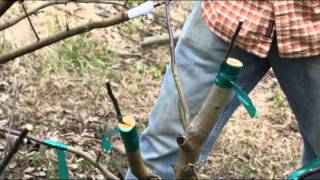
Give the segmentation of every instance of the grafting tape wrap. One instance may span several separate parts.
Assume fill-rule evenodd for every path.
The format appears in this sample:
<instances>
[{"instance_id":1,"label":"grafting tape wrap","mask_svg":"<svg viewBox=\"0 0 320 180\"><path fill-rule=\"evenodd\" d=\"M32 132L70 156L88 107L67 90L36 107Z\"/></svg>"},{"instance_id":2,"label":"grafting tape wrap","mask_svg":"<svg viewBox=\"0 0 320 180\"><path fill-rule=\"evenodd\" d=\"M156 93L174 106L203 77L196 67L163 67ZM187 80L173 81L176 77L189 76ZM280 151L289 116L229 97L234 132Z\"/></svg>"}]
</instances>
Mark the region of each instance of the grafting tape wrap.
<instances>
[{"instance_id":1,"label":"grafting tape wrap","mask_svg":"<svg viewBox=\"0 0 320 180\"><path fill-rule=\"evenodd\" d=\"M241 103L245 108L249 114L252 119L256 114L256 109L253 104L251 100L247 94L236 84L236 81L240 72L241 68L242 67L238 67L230 65L226 63L223 63L221 66L215 81L215 84L220 87L225 88L232 88L234 89L237 96Z\"/></svg>"},{"instance_id":2,"label":"grafting tape wrap","mask_svg":"<svg viewBox=\"0 0 320 180\"><path fill-rule=\"evenodd\" d=\"M298 180L303 174L307 173L312 170L318 168L320 168L320 157L317 158L317 159L311 162L305 166L298 170L290 174L287 179L290 180Z\"/></svg>"},{"instance_id":3,"label":"grafting tape wrap","mask_svg":"<svg viewBox=\"0 0 320 180\"><path fill-rule=\"evenodd\" d=\"M122 138L123 142L125 146L126 151L131 153L136 152L139 148L139 139L137 129L135 125L134 127L133 127L129 129L123 129L120 127L119 126L119 131Z\"/></svg>"},{"instance_id":4,"label":"grafting tape wrap","mask_svg":"<svg viewBox=\"0 0 320 180\"><path fill-rule=\"evenodd\" d=\"M67 150L67 145L63 143L49 140L48 139L43 141L44 144L50 147L52 147L56 149L56 151L58 158L58 172L60 179L69 179L68 169L67 165L64 151Z\"/></svg>"},{"instance_id":5,"label":"grafting tape wrap","mask_svg":"<svg viewBox=\"0 0 320 180\"><path fill-rule=\"evenodd\" d=\"M109 131L104 134L103 133L102 140L102 146L105 152L109 154L112 152L112 145L109 140L109 136L110 137L120 132L118 131L120 130L117 129Z\"/></svg>"}]
</instances>

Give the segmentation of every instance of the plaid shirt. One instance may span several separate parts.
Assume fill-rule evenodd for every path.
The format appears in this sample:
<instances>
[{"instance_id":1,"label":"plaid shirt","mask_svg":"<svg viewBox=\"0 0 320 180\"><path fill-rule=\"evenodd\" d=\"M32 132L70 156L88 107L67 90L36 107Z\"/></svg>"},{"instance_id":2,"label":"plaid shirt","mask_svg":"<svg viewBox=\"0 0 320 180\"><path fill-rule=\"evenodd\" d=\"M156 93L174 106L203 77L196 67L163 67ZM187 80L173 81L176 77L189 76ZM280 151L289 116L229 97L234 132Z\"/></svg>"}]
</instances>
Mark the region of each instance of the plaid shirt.
<instances>
[{"instance_id":1,"label":"plaid shirt","mask_svg":"<svg viewBox=\"0 0 320 180\"><path fill-rule=\"evenodd\" d=\"M279 54L282 57L294 58L314 56L320 54L320 0L272 0L248 1L240 0L224 1L215 0L211 1L204 1L202 4L202 15L205 22L209 28L225 41L230 42L232 36L240 20L244 21L243 25L236 42L237 46L260 57L266 57L271 46L272 41L275 34L277 39Z\"/></svg>"}]
</instances>

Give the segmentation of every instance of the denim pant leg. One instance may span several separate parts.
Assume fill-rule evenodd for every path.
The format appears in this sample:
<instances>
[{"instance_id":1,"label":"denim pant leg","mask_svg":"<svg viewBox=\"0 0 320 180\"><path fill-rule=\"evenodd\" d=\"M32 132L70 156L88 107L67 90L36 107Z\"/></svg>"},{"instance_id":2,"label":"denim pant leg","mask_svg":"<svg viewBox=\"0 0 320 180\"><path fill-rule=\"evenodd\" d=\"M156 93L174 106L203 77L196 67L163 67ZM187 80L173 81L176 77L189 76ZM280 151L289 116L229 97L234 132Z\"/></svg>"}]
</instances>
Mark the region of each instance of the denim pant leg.
<instances>
[{"instance_id":1,"label":"denim pant leg","mask_svg":"<svg viewBox=\"0 0 320 180\"><path fill-rule=\"evenodd\" d=\"M213 84L216 74L228 45L211 32L203 22L200 10L201 1L197 1L183 28L182 33L175 50L176 56L176 61L182 83L184 87L185 93L192 117L195 116ZM174 173L170 165L178 162L178 147L176 141L176 137L183 132L179 118L178 99L176 88L172 76L171 68L169 67L166 73L161 86L159 97L150 114L148 126L141 135L140 144L142 155L146 165L156 174L165 179L171 179L175 177ZM269 63L264 60L257 60L257 57L236 48L233 52L231 56L240 59L244 61L244 66L240 76L239 83L248 91L253 88L269 68ZM219 125L215 127L209 138L202 154L202 160L208 154L217 135L239 103L233 98L232 102L225 111L219 120ZM129 168L125 179L135 179Z\"/></svg>"},{"instance_id":2,"label":"denim pant leg","mask_svg":"<svg viewBox=\"0 0 320 180\"><path fill-rule=\"evenodd\" d=\"M320 156L320 118L319 114L320 110L320 56L305 58L290 59L278 57L276 50L275 52L270 58L270 63L281 86L295 115L298 122L299 129L304 141L303 166L316 158Z\"/></svg>"}]
</instances>

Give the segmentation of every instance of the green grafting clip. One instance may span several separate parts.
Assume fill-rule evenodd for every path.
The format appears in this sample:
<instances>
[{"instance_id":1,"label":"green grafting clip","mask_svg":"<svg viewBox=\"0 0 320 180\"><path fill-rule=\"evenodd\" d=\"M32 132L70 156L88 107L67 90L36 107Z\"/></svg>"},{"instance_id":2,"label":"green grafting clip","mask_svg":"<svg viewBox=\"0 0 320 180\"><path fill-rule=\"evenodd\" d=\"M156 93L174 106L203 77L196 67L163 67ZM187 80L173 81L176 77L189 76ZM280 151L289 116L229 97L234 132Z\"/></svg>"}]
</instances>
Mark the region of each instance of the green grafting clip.
<instances>
[{"instance_id":1,"label":"green grafting clip","mask_svg":"<svg viewBox=\"0 0 320 180\"><path fill-rule=\"evenodd\" d=\"M300 176L316 168L319 168L320 166L320 157L317 158L317 159L311 162L305 166L298 170L290 174L287 179L290 180L298 180Z\"/></svg>"},{"instance_id":2,"label":"green grafting clip","mask_svg":"<svg viewBox=\"0 0 320 180\"><path fill-rule=\"evenodd\" d=\"M120 132L119 131L118 129L114 129L116 130L112 130L105 133L102 137L102 146L105 152L109 154L112 152L112 145L109 140L108 138Z\"/></svg>"},{"instance_id":3,"label":"green grafting clip","mask_svg":"<svg viewBox=\"0 0 320 180\"><path fill-rule=\"evenodd\" d=\"M241 68L232 66L225 63L221 65L221 66L217 76L214 83L220 87L226 88L230 88L232 87L234 89L237 96L242 105L243 105L249 114L252 119L256 114L256 109L248 95L237 85L235 81L236 81L239 74Z\"/></svg>"},{"instance_id":4,"label":"green grafting clip","mask_svg":"<svg viewBox=\"0 0 320 180\"><path fill-rule=\"evenodd\" d=\"M123 129L119 127L119 131L121 136L127 152L132 152L130 153L136 152L139 148L139 138L136 126L133 127L129 129Z\"/></svg>"},{"instance_id":5,"label":"green grafting clip","mask_svg":"<svg viewBox=\"0 0 320 180\"><path fill-rule=\"evenodd\" d=\"M60 179L69 179L68 170L68 169L67 165L64 151L67 150L67 145L63 143L55 141L52 141L48 139L47 139L42 142L46 145L47 145L56 149L56 151L58 158L58 172Z\"/></svg>"}]
</instances>

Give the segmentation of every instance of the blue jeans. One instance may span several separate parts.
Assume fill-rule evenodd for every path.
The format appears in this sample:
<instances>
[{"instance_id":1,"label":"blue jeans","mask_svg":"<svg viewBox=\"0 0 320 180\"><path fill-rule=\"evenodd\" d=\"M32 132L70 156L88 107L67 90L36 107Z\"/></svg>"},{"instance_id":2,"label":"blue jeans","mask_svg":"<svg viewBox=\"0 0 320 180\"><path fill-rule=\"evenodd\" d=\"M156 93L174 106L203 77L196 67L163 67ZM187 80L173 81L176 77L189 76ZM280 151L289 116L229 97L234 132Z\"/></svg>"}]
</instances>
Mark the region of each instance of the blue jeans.
<instances>
[{"instance_id":1,"label":"blue jeans","mask_svg":"<svg viewBox=\"0 0 320 180\"><path fill-rule=\"evenodd\" d=\"M268 55L268 58L260 58L245 51L237 47L233 49L231 56L243 61L244 65L237 83L248 93L252 90L268 70L272 67L279 82L283 90L296 117L304 142L303 164L307 163L314 159L320 155L320 118L319 114L320 110L320 56L307 58L291 59L279 57L276 43L274 42ZM202 18L200 5L202 1L197 1L194 6L192 11L184 25L182 33L175 50L176 56L176 61L182 83L184 87L187 100L191 113L192 118L196 115L209 90L212 86L225 53L228 45L207 28ZM170 165L178 162L178 147L176 141L176 137L183 132L179 119L178 100L177 92L173 80L170 65L162 82L159 97L151 112L148 126L141 135L140 144L145 164L157 174L166 179L171 179L175 177L174 173ZM233 97L221 115L217 123L211 132L205 144L200 156L200 165L204 162L214 143L218 135L232 114L239 105L237 98ZM126 178L130 179L134 178L129 168Z\"/></svg>"}]
</instances>

